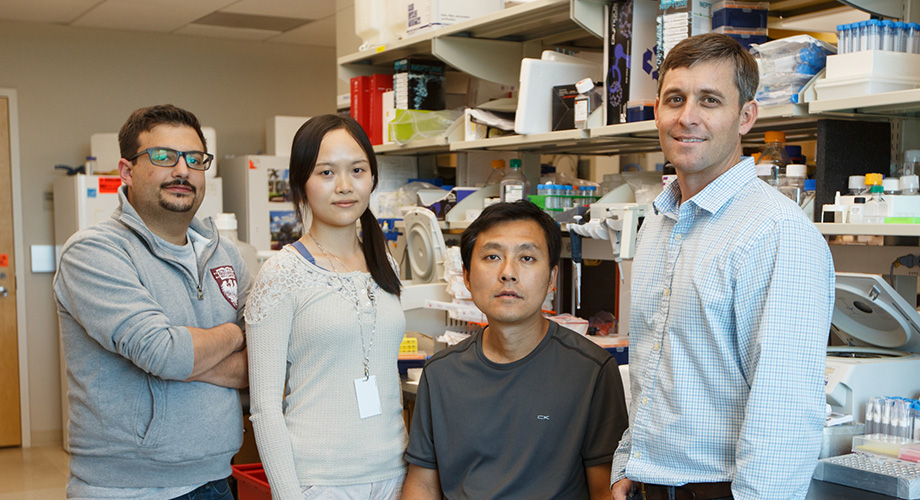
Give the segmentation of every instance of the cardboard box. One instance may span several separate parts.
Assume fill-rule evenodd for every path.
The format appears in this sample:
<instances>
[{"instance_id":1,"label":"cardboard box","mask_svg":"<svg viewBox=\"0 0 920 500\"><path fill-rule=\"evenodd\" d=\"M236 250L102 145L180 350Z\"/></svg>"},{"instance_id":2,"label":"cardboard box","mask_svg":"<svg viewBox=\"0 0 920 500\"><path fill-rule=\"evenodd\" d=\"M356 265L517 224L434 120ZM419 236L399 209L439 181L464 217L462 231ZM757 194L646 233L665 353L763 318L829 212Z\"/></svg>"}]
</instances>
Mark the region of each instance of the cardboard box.
<instances>
[{"instance_id":1,"label":"cardboard box","mask_svg":"<svg viewBox=\"0 0 920 500\"><path fill-rule=\"evenodd\" d=\"M443 63L436 61L412 58L407 58L394 61L393 89L395 93L395 109L428 110L445 110L445 67ZM421 93L419 89L425 89Z\"/></svg>"},{"instance_id":2,"label":"cardboard box","mask_svg":"<svg viewBox=\"0 0 920 500\"><path fill-rule=\"evenodd\" d=\"M552 131L574 129L574 102L579 93L576 89L574 84L568 85L554 86L552 94Z\"/></svg>"}]
</instances>

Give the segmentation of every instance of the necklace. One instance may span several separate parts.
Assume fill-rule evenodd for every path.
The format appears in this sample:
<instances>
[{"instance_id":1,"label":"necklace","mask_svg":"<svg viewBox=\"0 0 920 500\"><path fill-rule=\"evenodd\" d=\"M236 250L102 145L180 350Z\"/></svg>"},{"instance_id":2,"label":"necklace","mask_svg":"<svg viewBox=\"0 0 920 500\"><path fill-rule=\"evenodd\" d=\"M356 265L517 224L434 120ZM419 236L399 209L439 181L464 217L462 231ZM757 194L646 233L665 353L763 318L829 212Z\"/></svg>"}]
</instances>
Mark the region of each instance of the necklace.
<instances>
[{"instance_id":1,"label":"necklace","mask_svg":"<svg viewBox=\"0 0 920 500\"><path fill-rule=\"evenodd\" d=\"M335 255L330 252L313 236L309 229L308 234L316 246L327 256L332 271L339 283L339 286L343 289L349 289L354 295L354 307L359 326L359 331L362 345L364 376L367 381L369 378L369 357L376 331L376 307L375 296L372 290L372 278L368 280L365 292L369 299L372 312L372 332L369 340L366 344L364 334L364 321L362 321L362 316L360 304L361 300L359 296L357 284L352 279L345 280L335 267L333 260L341 265L347 273L351 272L347 266ZM350 284L350 287L346 287L346 282Z\"/></svg>"}]
</instances>

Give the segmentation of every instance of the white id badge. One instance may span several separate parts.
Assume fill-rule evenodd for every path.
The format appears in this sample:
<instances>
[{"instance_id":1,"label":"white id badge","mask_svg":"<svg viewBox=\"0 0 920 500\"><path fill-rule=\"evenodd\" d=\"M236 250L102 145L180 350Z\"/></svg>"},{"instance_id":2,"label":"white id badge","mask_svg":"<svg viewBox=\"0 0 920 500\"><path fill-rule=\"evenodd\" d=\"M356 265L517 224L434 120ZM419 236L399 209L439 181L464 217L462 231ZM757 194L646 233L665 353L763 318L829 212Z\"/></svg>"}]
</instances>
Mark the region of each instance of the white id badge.
<instances>
[{"instance_id":1,"label":"white id badge","mask_svg":"<svg viewBox=\"0 0 920 500\"><path fill-rule=\"evenodd\" d=\"M360 418L368 418L382 413L379 394L375 374L366 379L362 377L354 380Z\"/></svg>"}]
</instances>

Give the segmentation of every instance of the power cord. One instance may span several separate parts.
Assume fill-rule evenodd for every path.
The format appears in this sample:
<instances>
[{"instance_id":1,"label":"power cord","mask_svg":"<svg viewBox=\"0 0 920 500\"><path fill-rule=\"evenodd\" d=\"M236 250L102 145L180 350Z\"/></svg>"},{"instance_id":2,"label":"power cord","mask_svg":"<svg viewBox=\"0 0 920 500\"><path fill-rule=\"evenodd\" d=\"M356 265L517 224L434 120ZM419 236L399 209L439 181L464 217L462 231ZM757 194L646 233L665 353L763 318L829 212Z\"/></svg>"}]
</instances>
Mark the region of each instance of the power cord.
<instances>
[{"instance_id":1,"label":"power cord","mask_svg":"<svg viewBox=\"0 0 920 500\"><path fill-rule=\"evenodd\" d=\"M893 274L895 268L903 266L908 268L912 268L920 266L920 255L908 254L903 256L898 257L891 265L889 275L889 283L894 287Z\"/></svg>"}]
</instances>

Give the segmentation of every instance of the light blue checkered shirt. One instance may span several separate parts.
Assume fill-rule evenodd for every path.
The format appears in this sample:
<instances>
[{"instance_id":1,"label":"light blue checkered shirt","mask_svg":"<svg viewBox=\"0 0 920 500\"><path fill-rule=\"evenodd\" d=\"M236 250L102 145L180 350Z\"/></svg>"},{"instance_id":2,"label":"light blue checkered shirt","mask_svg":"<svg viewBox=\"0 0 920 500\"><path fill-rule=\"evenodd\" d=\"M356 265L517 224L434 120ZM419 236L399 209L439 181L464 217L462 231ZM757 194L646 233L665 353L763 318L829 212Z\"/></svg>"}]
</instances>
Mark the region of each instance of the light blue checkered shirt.
<instances>
[{"instance_id":1,"label":"light blue checkered shirt","mask_svg":"<svg viewBox=\"0 0 920 500\"><path fill-rule=\"evenodd\" d=\"M613 460L612 483L624 477L651 484L678 485L687 483L731 481L734 499L804 499L821 446L825 407L824 378L827 342L834 296L834 274L832 258L824 238L797 205L756 177L753 159L747 157L681 205L678 183L672 183L654 202L655 213L644 218L632 271L629 369L631 384L630 428L626 431Z\"/></svg>"}]
</instances>

